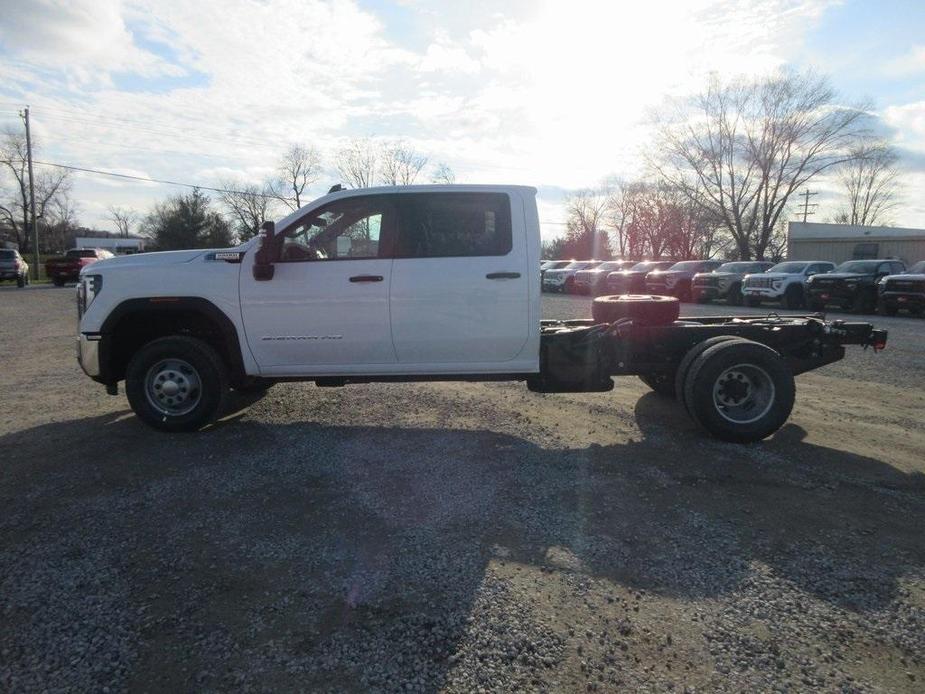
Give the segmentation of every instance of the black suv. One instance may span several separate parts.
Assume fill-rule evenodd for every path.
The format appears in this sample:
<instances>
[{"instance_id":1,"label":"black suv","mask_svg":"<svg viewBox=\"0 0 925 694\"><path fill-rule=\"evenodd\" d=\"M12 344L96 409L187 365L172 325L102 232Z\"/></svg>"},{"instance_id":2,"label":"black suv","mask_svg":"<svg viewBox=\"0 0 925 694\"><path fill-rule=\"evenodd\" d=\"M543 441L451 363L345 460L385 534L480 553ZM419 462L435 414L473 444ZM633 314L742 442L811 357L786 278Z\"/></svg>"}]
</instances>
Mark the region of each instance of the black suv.
<instances>
[{"instance_id":1,"label":"black suv","mask_svg":"<svg viewBox=\"0 0 925 694\"><path fill-rule=\"evenodd\" d=\"M925 261L920 261L912 266L906 273L886 276L879 283L879 289L878 312L882 315L894 316L901 309L905 309L914 315L921 315L925 309Z\"/></svg>"},{"instance_id":2,"label":"black suv","mask_svg":"<svg viewBox=\"0 0 925 694\"><path fill-rule=\"evenodd\" d=\"M853 260L842 263L829 273L814 275L806 280L806 297L809 308L814 311L823 311L826 307L831 305L860 312L873 312L877 304L879 280L889 275L905 272L905 266L901 261L893 259L879 259L877 260Z\"/></svg>"}]
</instances>

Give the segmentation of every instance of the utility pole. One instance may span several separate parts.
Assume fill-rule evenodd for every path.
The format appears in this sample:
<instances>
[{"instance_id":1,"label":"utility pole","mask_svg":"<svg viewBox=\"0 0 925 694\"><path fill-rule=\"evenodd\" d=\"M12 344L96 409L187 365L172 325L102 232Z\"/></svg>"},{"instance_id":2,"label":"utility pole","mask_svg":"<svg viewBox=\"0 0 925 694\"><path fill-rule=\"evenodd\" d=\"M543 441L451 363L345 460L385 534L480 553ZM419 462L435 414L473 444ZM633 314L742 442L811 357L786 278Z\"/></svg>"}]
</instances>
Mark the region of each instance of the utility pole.
<instances>
[{"instance_id":1,"label":"utility pole","mask_svg":"<svg viewBox=\"0 0 925 694\"><path fill-rule=\"evenodd\" d=\"M814 211L817 203L809 204L809 198L818 194L818 192L811 192L807 189L799 195L804 198L803 207L803 217L802 222L807 223L807 216L815 213ZM813 211L809 211L811 207Z\"/></svg>"},{"instance_id":2,"label":"utility pole","mask_svg":"<svg viewBox=\"0 0 925 694\"><path fill-rule=\"evenodd\" d=\"M33 278L37 281L39 277L39 264L38 227L36 215L35 204L33 169L30 124L30 113L29 108L27 105L21 115L25 124L29 183L30 199L30 214L33 236L33 256L34 260L33 267Z\"/></svg>"}]
</instances>

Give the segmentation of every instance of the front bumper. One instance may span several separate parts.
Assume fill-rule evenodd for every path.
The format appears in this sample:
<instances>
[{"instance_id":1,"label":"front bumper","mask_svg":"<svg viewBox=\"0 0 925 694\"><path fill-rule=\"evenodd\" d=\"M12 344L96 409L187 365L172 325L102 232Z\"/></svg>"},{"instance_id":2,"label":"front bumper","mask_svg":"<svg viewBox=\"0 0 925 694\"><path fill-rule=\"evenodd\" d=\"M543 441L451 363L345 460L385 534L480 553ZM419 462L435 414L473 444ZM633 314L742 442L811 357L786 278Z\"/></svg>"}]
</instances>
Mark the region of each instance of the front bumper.
<instances>
[{"instance_id":1,"label":"front bumper","mask_svg":"<svg viewBox=\"0 0 925 694\"><path fill-rule=\"evenodd\" d=\"M858 291L847 290L842 288L809 288L806 293L808 300L821 304L850 305L854 303L860 295Z\"/></svg>"},{"instance_id":2,"label":"front bumper","mask_svg":"<svg viewBox=\"0 0 925 694\"><path fill-rule=\"evenodd\" d=\"M102 340L102 335L92 335L80 334L77 338L77 357L79 365L86 375L97 380L101 376L100 365L100 347Z\"/></svg>"},{"instance_id":3,"label":"front bumper","mask_svg":"<svg viewBox=\"0 0 925 694\"><path fill-rule=\"evenodd\" d=\"M564 288L565 282L564 280L560 281L552 281L544 279L541 286L544 291L560 291Z\"/></svg>"},{"instance_id":4,"label":"front bumper","mask_svg":"<svg viewBox=\"0 0 925 694\"><path fill-rule=\"evenodd\" d=\"M889 307L916 309L919 310L925 308L925 294L913 292L895 292L885 291L880 294L879 300Z\"/></svg>"},{"instance_id":5,"label":"front bumper","mask_svg":"<svg viewBox=\"0 0 925 694\"><path fill-rule=\"evenodd\" d=\"M693 297L696 298L717 299L722 298L725 294L725 292L721 292L719 288L714 286L703 286L693 285L691 292Z\"/></svg>"},{"instance_id":6,"label":"front bumper","mask_svg":"<svg viewBox=\"0 0 925 694\"><path fill-rule=\"evenodd\" d=\"M771 299L778 299L782 297L783 293L781 290L777 289L762 287L743 287L742 291L744 296Z\"/></svg>"}]
</instances>

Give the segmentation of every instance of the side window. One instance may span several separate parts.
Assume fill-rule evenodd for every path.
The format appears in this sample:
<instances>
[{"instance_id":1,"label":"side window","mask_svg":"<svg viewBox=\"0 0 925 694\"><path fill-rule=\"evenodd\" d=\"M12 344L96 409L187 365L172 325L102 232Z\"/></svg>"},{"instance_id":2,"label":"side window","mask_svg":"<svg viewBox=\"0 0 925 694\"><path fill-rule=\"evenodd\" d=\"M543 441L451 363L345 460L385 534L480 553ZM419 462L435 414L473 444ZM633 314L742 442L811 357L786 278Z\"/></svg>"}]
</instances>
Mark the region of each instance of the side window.
<instances>
[{"instance_id":1,"label":"side window","mask_svg":"<svg viewBox=\"0 0 925 694\"><path fill-rule=\"evenodd\" d=\"M437 257L504 256L512 249L512 230L509 198L506 194L486 193L440 193L436 194L404 194L400 196L402 210L396 256L417 258Z\"/></svg>"},{"instance_id":2,"label":"side window","mask_svg":"<svg viewBox=\"0 0 925 694\"><path fill-rule=\"evenodd\" d=\"M895 262L890 265L892 265L891 274L902 274L905 270L905 266L901 263Z\"/></svg>"},{"instance_id":3,"label":"side window","mask_svg":"<svg viewBox=\"0 0 925 694\"><path fill-rule=\"evenodd\" d=\"M892 263L884 262L879 265L877 269L877 274L891 274L891 269Z\"/></svg>"},{"instance_id":4,"label":"side window","mask_svg":"<svg viewBox=\"0 0 925 694\"><path fill-rule=\"evenodd\" d=\"M347 198L333 202L321 209L311 213L281 234L281 244L279 258L281 262L365 259L389 257L386 247L396 220L395 208L390 196L365 196Z\"/></svg>"}]
</instances>

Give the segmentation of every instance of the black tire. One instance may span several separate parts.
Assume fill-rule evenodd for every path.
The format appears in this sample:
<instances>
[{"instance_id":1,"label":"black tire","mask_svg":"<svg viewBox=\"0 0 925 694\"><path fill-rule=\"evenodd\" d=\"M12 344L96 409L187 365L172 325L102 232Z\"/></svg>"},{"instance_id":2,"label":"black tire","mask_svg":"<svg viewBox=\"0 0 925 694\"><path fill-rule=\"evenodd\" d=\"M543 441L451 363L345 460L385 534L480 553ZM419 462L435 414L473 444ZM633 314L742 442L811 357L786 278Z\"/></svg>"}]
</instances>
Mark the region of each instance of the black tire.
<instances>
[{"instance_id":1,"label":"black tire","mask_svg":"<svg viewBox=\"0 0 925 694\"><path fill-rule=\"evenodd\" d=\"M878 314L882 316L896 316L898 311L898 307L889 305L882 301L878 302Z\"/></svg>"},{"instance_id":2,"label":"black tire","mask_svg":"<svg viewBox=\"0 0 925 694\"><path fill-rule=\"evenodd\" d=\"M232 389L238 393L249 394L260 394L264 393L275 384L274 380L265 378L249 376L239 383L232 385Z\"/></svg>"},{"instance_id":3,"label":"black tire","mask_svg":"<svg viewBox=\"0 0 925 694\"><path fill-rule=\"evenodd\" d=\"M52 282L55 287L60 287L64 286L65 282L62 278L57 277L53 277Z\"/></svg>"},{"instance_id":4,"label":"black tire","mask_svg":"<svg viewBox=\"0 0 925 694\"><path fill-rule=\"evenodd\" d=\"M640 380L644 383L657 394L669 397L674 397L675 393L675 379L673 373L654 372L639 375Z\"/></svg>"},{"instance_id":5,"label":"black tire","mask_svg":"<svg viewBox=\"0 0 925 694\"><path fill-rule=\"evenodd\" d=\"M129 403L136 415L147 424L162 431L175 432L196 431L213 422L222 410L228 390L227 369L216 351L202 340L183 336L173 336L156 339L145 345L133 355L126 370L125 387ZM148 395L149 384L157 388L158 374L151 371L171 362L184 364L194 370L195 380L187 372L167 379L174 384L186 382L190 384L190 393L177 397L185 400L193 396L194 382L199 382L198 398L190 410L172 414L166 409L159 409Z\"/></svg>"},{"instance_id":6,"label":"black tire","mask_svg":"<svg viewBox=\"0 0 925 694\"><path fill-rule=\"evenodd\" d=\"M611 323L624 318L630 318L639 325L669 325L678 319L680 310L678 299L673 297L646 295L636 295L628 294L604 296L595 298L592 304L592 317L596 323Z\"/></svg>"},{"instance_id":7,"label":"black tire","mask_svg":"<svg viewBox=\"0 0 925 694\"><path fill-rule=\"evenodd\" d=\"M743 304L743 296L741 292L741 283L736 283L729 289L726 295L726 301L728 305L739 306Z\"/></svg>"},{"instance_id":8,"label":"black tire","mask_svg":"<svg viewBox=\"0 0 925 694\"><path fill-rule=\"evenodd\" d=\"M20 275L19 277L18 275L16 282L17 282L17 286L18 288L22 288L26 286L27 282L27 277L24 275Z\"/></svg>"},{"instance_id":9,"label":"black tire","mask_svg":"<svg viewBox=\"0 0 925 694\"><path fill-rule=\"evenodd\" d=\"M826 307L824 303L817 301L809 300L808 306L811 312L818 313L824 313Z\"/></svg>"},{"instance_id":10,"label":"black tire","mask_svg":"<svg viewBox=\"0 0 925 694\"><path fill-rule=\"evenodd\" d=\"M785 291L784 295L781 300L781 307L785 309L798 309L802 307L803 303L803 293L801 287L797 285L790 285Z\"/></svg>"},{"instance_id":11,"label":"black tire","mask_svg":"<svg viewBox=\"0 0 925 694\"><path fill-rule=\"evenodd\" d=\"M850 307L850 311L865 314L875 312L877 304L876 289L872 292L861 291Z\"/></svg>"},{"instance_id":12,"label":"black tire","mask_svg":"<svg viewBox=\"0 0 925 694\"><path fill-rule=\"evenodd\" d=\"M744 339L736 336L728 335L722 335L709 338L697 344L688 351L680 362L675 372L674 383L674 393L680 402L690 414L690 411L684 397L684 385L692 363L704 352L714 346L721 343L732 340L740 340Z\"/></svg>"},{"instance_id":13,"label":"black tire","mask_svg":"<svg viewBox=\"0 0 925 694\"><path fill-rule=\"evenodd\" d=\"M771 348L751 341L739 340L717 344L703 352L692 364L685 382L685 401L689 404L693 419L713 436L729 442L744 443L759 441L774 433L786 422L792 410L795 397L795 387L793 375L783 358Z\"/></svg>"},{"instance_id":14,"label":"black tire","mask_svg":"<svg viewBox=\"0 0 925 694\"><path fill-rule=\"evenodd\" d=\"M745 301L748 307L754 308L761 306L761 299L754 297L745 297Z\"/></svg>"}]
</instances>

